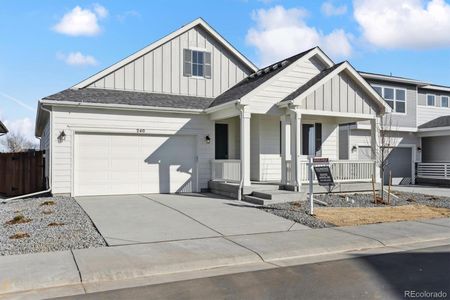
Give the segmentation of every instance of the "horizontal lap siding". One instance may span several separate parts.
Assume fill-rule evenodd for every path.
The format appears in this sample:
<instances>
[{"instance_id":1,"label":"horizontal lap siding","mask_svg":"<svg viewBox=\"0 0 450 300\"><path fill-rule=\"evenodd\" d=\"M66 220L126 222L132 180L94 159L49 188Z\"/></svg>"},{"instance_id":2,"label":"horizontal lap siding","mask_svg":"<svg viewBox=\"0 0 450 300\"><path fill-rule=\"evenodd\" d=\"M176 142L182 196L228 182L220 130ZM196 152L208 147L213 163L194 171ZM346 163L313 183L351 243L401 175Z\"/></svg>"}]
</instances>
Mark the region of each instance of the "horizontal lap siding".
<instances>
[{"instance_id":1,"label":"horizontal lap siding","mask_svg":"<svg viewBox=\"0 0 450 300\"><path fill-rule=\"evenodd\" d=\"M319 73L323 68L314 58L307 60L300 60L287 67L287 69L282 71L277 75L275 80L271 79L267 84L244 97L243 100L250 105L250 109L252 113L267 113L269 110L274 109L274 105L283 99L302 85Z\"/></svg>"},{"instance_id":2,"label":"horizontal lap siding","mask_svg":"<svg viewBox=\"0 0 450 300\"><path fill-rule=\"evenodd\" d=\"M89 87L161 93L188 95L203 97L216 97L248 75L250 71L210 35L200 27L195 27L180 35L141 57L90 85ZM194 48L204 49L211 53L212 74L211 79L187 77L183 75L183 49Z\"/></svg>"},{"instance_id":3,"label":"horizontal lap siding","mask_svg":"<svg viewBox=\"0 0 450 300\"><path fill-rule=\"evenodd\" d=\"M54 131L53 150L53 193L71 193L72 189L73 166L72 166L74 131L83 131L128 134L136 134L136 129L145 129L147 134L162 134L166 135L177 134L186 134L196 136L199 162L198 166L199 188L206 188L208 180L210 179L210 162L214 157L214 145L206 143L204 137L209 134L214 142L214 135L213 124L206 116L198 115L134 112L106 111L91 109L78 109L70 111L60 109L53 113L54 122L53 133ZM66 134L66 139L62 142L58 142L56 138L63 129Z\"/></svg>"},{"instance_id":4,"label":"horizontal lap siding","mask_svg":"<svg viewBox=\"0 0 450 300\"><path fill-rule=\"evenodd\" d=\"M364 114L371 115L375 114L375 104L363 90L345 73L341 72L324 83L301 100L304 109L311 110L318 110L336 112L349 113Z\"/></svg>"},{"instance_id":5,"label":"horizontal lap siding","mask_svg":"<svg viewBox=\"0 0 450 300\"><path fill-rule=\"evenodd\" d=\"M260 180L267 181L281 181L281 165L280 142L280 119L275 117L263 116L259 116L259 150L260 160L259 164L260 174Z\"/></svg>"},{"instance_id":6,"label":"horizontal lap siding","mask_svg":"<svg viewBox=\"0 0 450 300\"><path fill-rule=\"evenodd\" d=\"M417 107L418 111L417 118L418 116L417 126L419 126L430 121L439 117L444 116L450 115L450 108L427 107L425 107L427 106L419 106Z\"/></svg>"}]
</instances>

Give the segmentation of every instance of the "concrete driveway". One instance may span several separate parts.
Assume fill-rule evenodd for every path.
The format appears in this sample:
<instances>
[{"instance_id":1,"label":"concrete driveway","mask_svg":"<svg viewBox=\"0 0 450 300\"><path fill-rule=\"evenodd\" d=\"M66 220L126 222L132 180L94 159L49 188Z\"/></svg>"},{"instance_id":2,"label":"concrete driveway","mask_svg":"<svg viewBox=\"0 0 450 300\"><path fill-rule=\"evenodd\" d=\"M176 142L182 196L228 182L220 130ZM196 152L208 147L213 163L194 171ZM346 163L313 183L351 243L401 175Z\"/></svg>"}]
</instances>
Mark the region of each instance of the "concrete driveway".
<instances>
[{"instance_id":1,"label":"concrete driveway","mask_svg":"<svg viewBox=\"0 0 450 300\"><path fill-rule=\"evenodd\" d=\"M117 245L193 239L234 235L307 229L307 227L259 210L248 204L215 196L210 194L150 194L143 195L106 196L76 197L77 201L90 217L109 245Z\"/></svg>"}]
</instances>

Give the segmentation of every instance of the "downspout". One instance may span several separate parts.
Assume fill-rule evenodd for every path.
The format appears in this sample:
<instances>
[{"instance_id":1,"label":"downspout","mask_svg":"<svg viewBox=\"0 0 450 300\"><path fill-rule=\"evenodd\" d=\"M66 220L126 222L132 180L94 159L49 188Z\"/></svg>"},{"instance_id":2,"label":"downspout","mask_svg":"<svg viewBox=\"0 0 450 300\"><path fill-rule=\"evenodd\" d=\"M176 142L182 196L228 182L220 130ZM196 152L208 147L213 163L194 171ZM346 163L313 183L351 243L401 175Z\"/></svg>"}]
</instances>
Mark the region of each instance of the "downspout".
<instances>
[{"instance_id":1,"label":"downspout","mask_svg":"<svg viewBox=\"0 0 450 300\"><path fill-rule=\"evenodd\" d=\"M48 110L42 106L39 108L49 113L49 120L50 124L49 131L49 158L48 162L49 182L49 188L45 190L31 193L14 197L4 199L0 202L3 204L13 200L21 199L30 197L47 193L51 192L52 188L52 157L51 153L52 145L52 133L53 135L52 126L52 115L51 110Z\"/></svg>"},{"instance_id":2,"label":"downspout","mask_svg":"<svg viewBox=\"0 0 450 300\"><path fill-rule=\"evenodd\" d=\"M244 180L244 175L245 175L242 158L243 154L245 145L243 142L242 135L243 134L242 130L243 126L242 124L244 117L244 108L245 106L241 104L241 100L240 98L236 104L236 106L240 113L240 130L241 128L240 145L240 160L241 164L240 171L240 179L238 193L238 201L241 201L243 196Z\"/></svg>"}]
</instances>

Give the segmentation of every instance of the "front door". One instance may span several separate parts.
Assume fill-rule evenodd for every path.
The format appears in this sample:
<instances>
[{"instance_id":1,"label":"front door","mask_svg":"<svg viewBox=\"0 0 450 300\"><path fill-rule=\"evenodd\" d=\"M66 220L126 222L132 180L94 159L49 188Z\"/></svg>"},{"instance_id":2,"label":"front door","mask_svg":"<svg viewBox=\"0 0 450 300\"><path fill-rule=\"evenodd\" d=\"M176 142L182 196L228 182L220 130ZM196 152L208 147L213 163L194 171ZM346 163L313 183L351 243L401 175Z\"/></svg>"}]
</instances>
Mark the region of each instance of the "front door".
<instances>
[{"instance_id":1,"label":"front door","mask_svg":"<svg viewBox=\"0 0 450 300\"><path fill-rule=\"evenodd\" d=\"M228 124L215 124L215 159L228 159Z\"/></svg>"}]
</instances>

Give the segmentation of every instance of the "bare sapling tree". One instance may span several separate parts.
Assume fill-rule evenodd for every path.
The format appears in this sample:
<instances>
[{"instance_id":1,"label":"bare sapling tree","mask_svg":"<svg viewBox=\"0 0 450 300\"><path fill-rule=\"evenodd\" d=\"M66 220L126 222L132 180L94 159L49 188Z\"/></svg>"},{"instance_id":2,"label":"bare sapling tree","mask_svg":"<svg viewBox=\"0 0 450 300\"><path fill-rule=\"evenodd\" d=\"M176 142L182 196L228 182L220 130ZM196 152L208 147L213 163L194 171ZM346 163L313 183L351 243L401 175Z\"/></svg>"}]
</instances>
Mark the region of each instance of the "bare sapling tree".
<instances>
[{"instance_id":1,"label":"bare sapling tree","mask_svg":"<svg viewBox=\"0 0 450 300\"><path fill-rule=\"evenodd\" d=\"M0 139L0 145L2 146L0 150L3 150L3 152L10 152L14 153L26 151L32 149L37 149L38 146L36 142L31 141L22 134L17 132L10 132L4 136L3 135Z\"/></svg>"},{"instance_id":2,"label":"bare sapling tree","mask_svg":"<svg viewBox=\"0 0 450 300\"><path fill-rule=\"evenodd\" d=\"M398 137L397 132L393 126L392 118L392 114L386 114L379 119L381 120L377 123L377 127L376 129L379 134L375 147L371 147L372 157L375 157L375 165L379 168L380 172L381 181L380 196L383 202L384 200L384 196L385 174L390 162L388 159L389 155L393 148L397 145Z\"/></svg>"}]
</instances>

